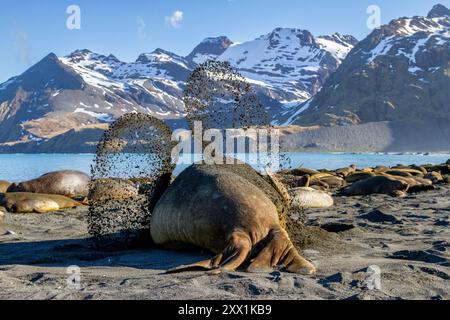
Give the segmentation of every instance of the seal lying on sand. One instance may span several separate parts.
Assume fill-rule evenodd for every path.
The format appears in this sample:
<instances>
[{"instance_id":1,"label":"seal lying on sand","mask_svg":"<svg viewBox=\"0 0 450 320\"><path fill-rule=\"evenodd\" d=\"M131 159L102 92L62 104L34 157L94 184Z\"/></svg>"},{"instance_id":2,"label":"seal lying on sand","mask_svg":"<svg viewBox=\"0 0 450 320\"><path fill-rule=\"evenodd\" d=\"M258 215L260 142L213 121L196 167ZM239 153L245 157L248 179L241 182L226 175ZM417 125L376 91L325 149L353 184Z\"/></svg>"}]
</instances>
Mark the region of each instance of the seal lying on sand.
<instances>
[{"instance_id":1,"label":"seal lying on sand","mask_svg":"<svg viewBox=\"0 0 450 320\"><path fill-rule=\"evenodd\" d=\"M208 166L196 164L185 170L175 181L164 194L157 204L153 212L151 222L151 234L155 243L170 249L176 249L185 244L207 249L217 254L213 259L174 269L168 272L179 272L200 269L200 270L233 271L244 265L249 272L259 272L271 270L276 266L284 267L287 272L309 274L315 273L315 267L298 254L286 231L280 226L280 217L275 205L264 191L244 177L232 171L231 167L246 166L242 165L229 166L225 165Z\"/></svg>"},{"instance_id":2,"label":"seal lying on sand","mask_svg":"<svg viewBox=\"0 0 450 320\"><path fill-rule=\"evenodd\" d=\"M8 189L10 187L11 183L7 182L9 181L0 180L0 193L5 193Z\"/></svg>"},{"instance_id":3,"label":"seal lying on sand","mask_svg":"<svg viewBox=\"0 0 450 320\"><path fill-rule=\"evenodd\" d=\"M398 196L407 191L409 186L406 182L395 179L385 176L377 176L371 178L359 181L355 183L346 189L342 190L341 194L345 196L360 196L374 194L387 194L393 196Z\"/></svg>"},{"instance_id":4,"label":"seal lying on sand","mask_svg":"<svg viewBox=\"0 0 450 320\"><path fill-rule=\"evenodd\" d=\"M371 172L358 172L348 175L345 179L347 183L353 183L367 179L371 178L377 175Z\"/></svg>"},{"instance_id":5,"label":"seal lying on sand","mask_svg":"<svg viewBox=\"0 0 450 320\"><path fill-rule=\"evenodd\" d=\"M330 207L334 205L334 201L332 197L328 193L310 188L296 188L288 191L292 200L291 205L292 209L322 208L326 208Z\"/></svg>"},{"instance_id":6,"label":"seal lying on sand","mask_svg":"<svg viewBox=\"0 0 450 320\"><path fill-rule=\"evenodd\" d=\"M88 196L90 179L88 175L78 171L72 171L68 170L66 171L61 171L48 173L36 179L11 185L8 190L8 192L24 192L48 194L52 194L66 196L71 198L78 197L84 197Z\"/></svg>"},{"instance_id":7,"label":"seal lying on sand","mask_svg":"<svg viewBox=\"0 0 450 320\"><path fill-rule=\"evenodd\" d=\"M6 208L9 212L16 213L45 213L80 206L81 204L69 198L58 195L54 195L30 193L20 193L12 193L0 194L0 205Z\"/></svg>"},{"instance_id":8,"label":"seal lying on sand","mask_svg":"<svg viewBox=\"0 0 450 320\"><path fill-rule=\"evenodd\" d=\"M109 178L111 179L97 179L91 182L89 195L88 197L89 201L98 202L96 201L117 200L124 200L137 197L138 195L138 190L134 183L128 180L115 178L115 179Z\"/></svg>"}]
</instances>

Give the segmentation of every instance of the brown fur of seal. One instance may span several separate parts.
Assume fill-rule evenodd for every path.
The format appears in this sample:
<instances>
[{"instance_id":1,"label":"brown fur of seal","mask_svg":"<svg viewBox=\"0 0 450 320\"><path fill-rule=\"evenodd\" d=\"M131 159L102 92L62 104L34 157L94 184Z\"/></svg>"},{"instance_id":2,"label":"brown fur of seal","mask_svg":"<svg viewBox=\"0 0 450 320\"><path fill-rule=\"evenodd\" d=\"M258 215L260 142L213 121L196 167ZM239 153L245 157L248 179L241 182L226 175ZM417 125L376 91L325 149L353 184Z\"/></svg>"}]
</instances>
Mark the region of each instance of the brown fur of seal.
<instances>
[{"instance_id":1,"label":"brown fur of seal","mask_svg":"<svg viewBox=\"0 0 450 320\"><path fill-rule=\"evenodd\" d=\"M290 189L294 188L303 187L309 187L311 179L309 175L299 176L290 175L284 174L276 174L277 178L285 185Z\"/></svg>"},{"instance_id":2,"label":"brown fur of seal","mask_svg":"<svg viewBox=\"0 0 450 320\"><path fill-rule=\"evenodd\" d=\"M88 196L90 179L88 175L78 171L66 170L62 171L52 172L43 175L36 179L11 185L8 190L8 192L22 192L46 194L51 194L60 195L72 198L77 197L84 197Z\"/></svg>"},{"instance_id":3,"label":"brown fur of seal","mask_svg":"<svg viewBox=\"0 0 450 320\"><path fill-rule=\"evenodd\" d=\"M380 166L382 165L378 166L377 166L373 168L373 172L377 174L385 172L390 170L391 169L385 166Z\"/></svg>"},{"instance_id":4,"label":"brown fur of seal","mask_svg":"<svg viewBox=\"0 0 450 320\"><path fill-rule=\"evenodd\" d=\"M347 176L357 171L357 166L355 165L351 165L350 167L338 169L334 171L336 174L340 176L345 178Z\"/></svg>"},{"instance_id":5,"label":"brown fur of seal","mask_svg":"<svg viewBox=\"0 0 450 320\"><path fill-rule=\"evenodd\" d=\"M405 177L410 176L423 177L424 175L421 171L409 168L407 169L392 169L386 172L386 173L394 175L407 176ZM392 172L394 173L391 173Z\"/></svg>"},{"instance_id":6,"label":"brown fur of seal","mask_svg":"<svg viewBox=\"0 0 450 320\"><path fill-rule=\"evenodd\" d=\"M444 180L443 176L438 172L433 171L429 173L423 178L431 180L433 184L437 184L443 182Z\"/></svg>"},{"instance_id":7,"label":"brown fur of seal","mask_svg":"<svg viewBox=\"0 0 450 320\"><path fill-rule=\"evenodd\" d=\"M375 174L371 172L356 172L347 176L345 179L347 183L353 183L370 178L375 176Z\"/></svg>"},{"instance_id":8,"label":"brown fur of seal","mask_svg":"<svg viewBox=\"0 0 450 320\"><path fill-rule=\"evenodd\" d=\"M16 213L45 213L80 206L82 204L64 196L47 194L27 193L6 193L0 195L0 205L6 208L9 212Z\"/></svg>"},{"instance_id":9,"label":"brown fur of seal","mask_svg":"<svg viewBox=\"0 0 450 320\"><path fill-rule=\"evenodd\" d=\"M11 185L11 183L7 181L3 180L0 180L0 193L6 193L8 189Z\"/></svg>"},{"instance_id":10,"label":"brown fur of seal","mask_svg":"<svg viewBox=\"0 0 450 320\"><path fill-rule=\"evenodd\" d=\"M320 180L327 177L333 177L335 176L329 173L325 173L321 172L323 173L319 173L311 176L311 180Z\"/></svg>"},{"instance_id":11,"label":"brown fur of seal","mask_svg":"<svg viewBox=\"0 0 450 320\"><path fill-rule=\"evenodd\" d=\"M90 183L90 189L88 198L89 202L93 202L113 200L124 200L132 198L137 197L139 193L137 188L134 183L129 180L116 178L111 178L107 179L96 179Z\"/></svg>"},{"instance_id":12,"label":"brown fur of seal","mask_svg":"<svg viewBox=\"0 0 450 320\"><path fill-rule=\"evenodd\" d=\"M291 174L299 176L308 175L312 176L316 174L320 174L320 172L316 170L300 167L301 168L294 169L290 171Z\"/></svg>"},{"instance_id":13,"label":"brown fur of seal","mask_svg":"<svg viewBox=\"0 0 450 320\"><path fill-rule=\"evenodd\" d=\"M441 164L443 165L428 165L422 166L429 172L439 172L442 174L450 174L450 165L446 164Z\"/></svg>"},{"instance_id":14,"label":"brown fur of seal","mask_svg":"<svg viewBox=\"0 0 450 320\"><path fill-rule=\"evenodd\" d=\"M413 170L418 171L423 175L427 174L427 170L424 167L415 165L406 166L404 165L399 165L391 168L391 169L396 170L398 169L403 170Z\"/></svg>"},{"instance_id":15,"label":"brown fur of seal","mask_svg":"<svg viewBox=\"0 0 450 320\"><path fill-rule=\"evenodd\" d=\"M335 189L340 188L345 186L346 184L344 179L340 177L334 176L327 176L322 178L319 180L325 183L330 187L328 188Z\"/></svg>"},{"instance_id":16,"label":"brown fur of seal","mask_svg":"<svg viewBox=\"0 0 450 320\"><path fill-rule=\"evenodd\" d=\"M412 174L406 171L400 170L390 170L383 173L391 176L408 177L412 177Z\"/></svg>"},{"instance_id":17,"label":"brown fur of seal","mask_svg":"<svg viewBox=\"0 0 450 320\"><path fill-rule=\"evenodd\" d=\"M341 194L345 196L360 196L374 194L387 194L393 196L398 196L398 191L406 192L409 186L406 182L386 176L377 176L371 178L360 181L341 191Z\"/></svg>"},{"instance_id":18,"label":"brown fur of seal","mask_svg":"<svg viewBox=\"0 0 450 320\"><path fill-rule=\"evenodd\" d=\"M192 270L234 271L244 265L249 272L266 272L278 266L283 267L287 272L310 274L315 272L314 266L298 254L286 231L280 226L280 217L274 204L264 192L249 180L227 168L236 166L220 166L194 165L184 171L167 190L158 203L152 215L151 234L154 242L168 248L173 248L181 244L188 244L207 249L218 255L212 259L177 268L168 272L180 272Z\"/></svg>"},{"instance_id":19,"label":"brown fur of seal","mask_svg":"<svg viewBox=\"0 0 450 320\"><path fill-rule=\"evenodd\" d=\"M320 189L317 190L323 190L325 191L330 189L330 186L325 182L321 180L311 180L310 185L310 187L315 188L315 187L319 187Z\"/></svg>"}]
</instances>

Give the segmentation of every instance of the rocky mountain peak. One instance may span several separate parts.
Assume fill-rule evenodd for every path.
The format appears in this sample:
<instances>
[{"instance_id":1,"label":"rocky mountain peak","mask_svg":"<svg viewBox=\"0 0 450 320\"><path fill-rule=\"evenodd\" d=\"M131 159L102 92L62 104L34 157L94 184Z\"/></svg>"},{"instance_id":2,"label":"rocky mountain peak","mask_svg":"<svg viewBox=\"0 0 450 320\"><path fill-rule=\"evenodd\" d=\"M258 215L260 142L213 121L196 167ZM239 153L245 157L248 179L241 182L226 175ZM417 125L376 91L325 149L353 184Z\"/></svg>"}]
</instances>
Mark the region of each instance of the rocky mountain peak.
<instances>
[{"instance_id":1,"label":"rocky mountain peak","mask_svg":"<svg viewBox=\"0 0 450 320\"><path fill-rule=\"evenodd\" d=\"M350 35L342 35L339 33L334 33L330 35L320 36L319 38L325 39L327 40L334 41L339 44L346 46L355 46L359 41L354 36Z\"/></svg>"},{"instance_id":2,"label":"rocky mountain peak","mask_svg":"<svg viewBox=\"0 0 450 320\"><path fill-rule=\"evenodd\" d=\"M199 45L194 48L194 50L185 58L189 61L198 64L202 63L209 59L215 59L227 50L233 43L228 37L224 36L218 37L212 37L204 39Z\"/></svg>"},{"instance_id":3,"label":"rocky mountain peak","mask_svg":"<svg viewBox=\"0 0 450 320\"><path fill-rule=\"evenodd\" d=\"M445 16L450 17L450 9L441 4L436 4L428 14L427 18L434 18L443 17Z\"/></svg>"},{"instance_id":4,"label":"rocky mountain peak","mask_svg":"<svg viewBox=\"0 0 450 320\"><path fill-rule=\"evenodd\" d=\"M311 45L315 44L315 40L313 35L307 30L298 29L294 28L277 28L267 35L261 37L261 39L266 39L270 40L272 46L275 47L281 43L289 41L295 41L293 42L300 41L299 45L303 46L307 45Z\"/></svg>"},{"instance_id":5,"label":"rocky mountain peak","mask_svg":"<svg viewBox=\"0 0 450 320\"><path fill-rule=\"evenodd\" d=\"M182 60L183 58L169 51L159 48L158 48L153 51L154 52L141 54L136 61L136 63L144 64L149 63L164 63L171 62L174 60Z\"/></svg>"}]
</instances>

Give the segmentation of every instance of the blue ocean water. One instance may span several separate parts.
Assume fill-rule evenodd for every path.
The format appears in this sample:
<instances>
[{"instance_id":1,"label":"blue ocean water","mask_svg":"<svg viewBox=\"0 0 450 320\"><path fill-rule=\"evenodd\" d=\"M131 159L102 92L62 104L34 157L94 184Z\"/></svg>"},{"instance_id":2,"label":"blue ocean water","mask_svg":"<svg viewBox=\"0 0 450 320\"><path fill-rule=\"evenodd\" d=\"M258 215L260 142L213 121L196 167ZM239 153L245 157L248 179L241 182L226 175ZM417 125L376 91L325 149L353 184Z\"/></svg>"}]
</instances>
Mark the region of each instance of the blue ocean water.
<instances>
[{"instance_id":1,"label":"blue ocean water","mask_svg":"<svg viewBox=\"0 0 450 320\"><path fill-rule=\"evenodd\" d=\"M372 153L368 154L336 153L289 153L290 165L293 168L301 166L314 169L335 169L345 167L354 164L361 168L379 165L393 166L399 164L438 164L446 162L450 158L450 154L382 154ZM48 172L62 170L66 169L82 171L89 174L92 163L95 156L92 154L0 154L0 180L6 180L12 182L18 182L32 179L40 176ZM184 164L177 167L176 174L180 173L188 165Z\"/></svg>"}]
</instances>

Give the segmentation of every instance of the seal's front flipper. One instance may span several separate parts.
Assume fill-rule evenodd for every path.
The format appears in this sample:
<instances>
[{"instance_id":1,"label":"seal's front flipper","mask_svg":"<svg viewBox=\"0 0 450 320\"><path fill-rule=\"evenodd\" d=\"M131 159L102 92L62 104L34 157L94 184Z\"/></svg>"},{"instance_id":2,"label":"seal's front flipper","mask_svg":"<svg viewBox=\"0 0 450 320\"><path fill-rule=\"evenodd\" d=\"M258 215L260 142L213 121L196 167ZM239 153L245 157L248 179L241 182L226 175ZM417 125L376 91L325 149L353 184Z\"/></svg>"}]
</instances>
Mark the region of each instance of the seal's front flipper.
<instances>
[{"instance_id":1,"label":"seal's front flipper","mask_svg":"<svg viewBox=\"0 0 450 320\"><path fill-rule=\"evenodd\" d=\"M250 272L269 272L278 267L282 267L288 272L309 275L316 273L316 268L309 262L300 256L290 240L286 231L280 228L281 229L275 229L271 231L265 241L266 242L263 248L251 262L247 270Z\"/></svg>"}]
</instances>

